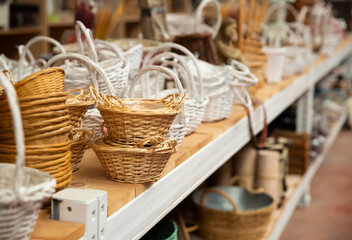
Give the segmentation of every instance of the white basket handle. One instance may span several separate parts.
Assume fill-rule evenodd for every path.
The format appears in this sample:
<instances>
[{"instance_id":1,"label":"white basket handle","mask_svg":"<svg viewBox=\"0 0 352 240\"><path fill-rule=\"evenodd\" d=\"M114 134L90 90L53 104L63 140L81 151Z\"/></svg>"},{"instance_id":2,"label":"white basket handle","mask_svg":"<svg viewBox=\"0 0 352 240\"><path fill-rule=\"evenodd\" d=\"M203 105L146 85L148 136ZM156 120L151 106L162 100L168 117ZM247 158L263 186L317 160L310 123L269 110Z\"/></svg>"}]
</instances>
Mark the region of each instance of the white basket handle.
<instances>
[{"instance_id":1,"label":"white basket handle","mask_svg":"<svg viewBox=\"0 0 352 240\"><path fill-rule=\"evenodd\" d=\"M92 33L91 33L90 29L87 29L84 24L80 21L76 21L75 28L76 35L78 48L78 52L84 55L84 48L81 36L81 32L85 36L87 44L88 44L89 57L95 62L97 63L98 61L98 57L96 49L94 45Z\"/></svg>"},{"instance_id":2,"label":"white basket handle","mask_svg":"<svg viewBox=\"0 0 352 240\"><path fill-rule=\"evenodd\" d=\"M125 56L124 57L123 53L122 49L121 49L115 45L106 41L98 39L95 39L94 41L96 45L98 50L109 50L114 53L116 54L116 56L124 61L126 61Z\"/></svg>"},{"instance_id":3,"label":"white basket handle","mask_svg":"<svg viewBox=\"0 0 352 240\"><path fill-rule=\"evenodd\" d=\"M172 43L165 43L155 47L150 51L148 53L145 57L142 65L143 67L147 65L149 60L156 54L161 51L167 49L174 48L182 52L188 56L190 58L194 65L196 69L197 75L197 80L199 84L198 92L192 92L193 97L194 97L199 100L203 101L205 97L204 96L203 83L203 79L197 63L197 60L193 54L186 48L178 44ZM197 89L194 81L192 81L191 84L192 85L192 89Z\"/></svg>"},{"instance_id":4,"label":"white basket handle","mask_svg":"<svg viewBox=\"0 0 352 240\"><path fill-rule=\"evenodd\" d=\"M302 36L305 46L309 60L311 59L312 51L312 38L310 29L302 23L297 22L293 22L288 24L291 30L296 30L295 32L301 36Z\"/></svg>"},{"instance_id":5,"label":"white basket handle","mask_svg":"<svg viewBox=\"0 0 352 240\"><path fill-rule=\"evenodd\" d=\"M171 63L171 61L163 61L163 62L162 66L166 67L166 65L168 65L182 69L185 73L184 75L189 79L193 78L193 76L190 72L188 67L187 66L185 61L180 55L170 52L163 52L163 53L156 55L149 60L147 66L154 65L157 61L161 61L163 57L164 58L173 58L173 59L178 61L179 64L177 66L176 62ZM193 79L190 81L185 81L186 87L187 89L191 89L192 85L191 87L190 82L191 82L195 81ZM145 85L142 85L143 89L145 89L147 94L148 95L145 96L150 97L149 92L149 87ZM142 84L144 82L143 80ZM149 75L148 73L148 75L147 78Z\"/></svg>"},{"instance_id":6,"label":"white basket handle","mask_svg":"<svg viewBox=\"0 0 352 240\"><path fill-rule=\"evenodd\" d=\"M10 108L12 119L12 123L13 127L16 146L16 166L14 176L15 174L14 189L15 193L18 199L22 200L22 188L24 171L25 159L25 150L24 137L22 121L20 109L19 107L17 95L15 90L11 83L8 81L3 73L0 73L0 83L4 88L5 93L6 91L8 101Z\"/></svg>"},{"instance_id":7,"label":"white basket handle","mask_svg":"<svg viewBox=\"0 0 352 240\"><path fill-rule=\"evenodd\" d=\"M141 69L136 75L133 79L132 82L131 86L129 90L128 96L131 98L135 97L134 96L134 90L138 79L144 74L151 71L155 71L162 72L172 78L175 82L180 94L183 95L184 95L184 91L180 81L178 77L175 73L168 69L164 67L160 66L148 66L148 67Z\"/></svg>"},{"instance_id":8,"label":"white basket handle","mask_svg":"<svg viewBox=\"0 0 352 240\"><path fill-rule=\"evenodd\" d=\"M250 95L245 87L239 87L241 88L235 87L234 86L234 91L235 95L240 102L245 106L252 112L253 111L253 107L252 100Z\"/></svg>"},{"instance_id":9,"label":"white basket handle","mask_svg":"<svg viewBox=\"0 0 352 240\"><path fill-rule=\"evenodd\" d=\"M0 56L0 63L2 70L9 70L9 68L6 63L4 59Z\"/></svg>"},{"instance_id":10,"label":"white basket handle","mask_svg":"<svg viewBox=\"0 0 352 240\"><path fill-rule=\"evenodd\" d=\"M69 59L77 60L83 62L90 73L93 69L94 70L100 75L107 86L111 95L115 95L116 93L111 83L103 69L96 63L94 62L89 58L83 55L75 53L68 53L64 54L60 54L53 57L49 60L45 67L46 68L47 68L54 65L55 63ZM92 82L97 88L99 92L98 84L97 81L92 79Z\"/></svg>"},{"instance_id":11,"label":"white basket handle","mask_svg":"<svg viewBox=\"0 0 352 240\"><path fill-rule=\"evenodd\" d=\"M220 5L217 0L203 0L198 7L196 11L196 22L197 20L196 28L198 28L204 21L204 15L203 13L205 8L210 6L211 7L215 8L217 14L217 18L216 22L213 27L212 36L213 39L215 39L218 33L222 23L222 17L221 12ZM198 29L196 29L197 32Z\"/></svg>"},{"instance_id":12,"label":"white basket handle","mask_svg":"<svg viewBox=\"0 0 352 240\"><path fill-rule=\"evenodd\" d=\"M263 22L267 23L272 15L277 11L281 9L284 9L289 11L293 14L295 19L297 19L298 12L297 11L291 4L283 2L277 2L273 4L272 4L267 11L265 17L265 21Z\"/></svg>"},{"instance_id":13,"label":"white basket handle","mask_svg":"<svg viewBox=\"0 0 352 240\"><path fill-rule=\"evenodd\" d=\"M24 47L20 52L18 72L18 78L20 79L22 78L24 62L25 62L25 58L26 54L29 56L30 60L30 65L33 65L33 69L34 69L35 63L34 57L33 56L29 50L30 47L34 44L38 42L46 42L50 43L54 45L58 48L61 53L66 53L66 51L64 47L56 40L52 38L45 36L38 36L33 38L26 43Z\"/></svg>"}]
</instances>

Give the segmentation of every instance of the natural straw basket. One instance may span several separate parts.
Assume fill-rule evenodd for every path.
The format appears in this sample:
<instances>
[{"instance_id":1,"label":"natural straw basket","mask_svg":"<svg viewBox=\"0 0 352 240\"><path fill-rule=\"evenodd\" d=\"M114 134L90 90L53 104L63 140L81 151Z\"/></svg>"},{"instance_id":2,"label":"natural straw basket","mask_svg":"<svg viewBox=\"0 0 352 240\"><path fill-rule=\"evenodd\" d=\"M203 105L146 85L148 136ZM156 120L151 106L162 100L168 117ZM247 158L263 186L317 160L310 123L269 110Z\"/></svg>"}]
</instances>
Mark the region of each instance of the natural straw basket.
<instances>
[{"instance_id":1,"label":"natural straw basket","mask_svg":"<svg viewBox=\"0 0 352 240\"><path fill-rule=\"evenodd\" d=\"M95 103L93 99L91 98L89 90L89 86L84 89L69 90L67 93L80 92L78 95L69 95L67 101L66 99L66 104L68 108L70 114L70 118L71 124L73 128L80 128L82 124L84 116L87 111L89 107Z\"/></svg>"},{"instance_id":2,"label":"natural straw basket","mask_svg":"<svg viewBox=\"0 0 352 240\"><path fill-rule=\"evenodd\" d=\"M54 67L52 68L44 69L29 76L15 84L15 88L18 95L20 97L34 96L43 94L52 93L64 92L65 85L64 80L65 73L63 69L58 67Z\"/></svg>"},{"instance_id":3,"label":"natural straw basket","mask_svg":"<svg viewBox=\"0 0 352 240\"><path fill-rule=\"evenodd\" d=\"M208 240L228 239L239 240L257 240L262 238L267 230L268 225L274 208L274 203L272 198L261 190L249 190L246 183L246 188L230 186L222 186L201 190L197 190L192 196L192 198L199 208L201 221L199 230L202 236ZM232 186L239 179L238 177L235 177L230 180Z\"/></svg>"},{"instance_id":4,"label":"natural straw basket","mask_svg":"<svg viewBox=\"0 0 352 240\"><path fill-rule=\"evenodd\" d=\"M0 163L1 180L0 183L0 235L2 239L29 239L39 212L44 201L51 196L54 191L55 181L49 174L30 168L24 167L24 141L20 110L17 103L16 93L14 89L1 72L0 75L0 82L4 87L9 99L9 103L13 118L13 125L15 126L16 150L16 164L10 164Z\"/></svg>"},{"instance_id":5,"label":"natural straw basket","mask_svg":"<svg viewBox=\"0 0 352 240\"><path fill-rule=\"evenodd\" d=\"M165 139L161 137L151 137L153 138L143 140L138 143L124 142L116 142L110 141L104 138L98 142L91 145L105 170L108 178L114 181L120 182L137 183L142 183L155 181L159 179L164 168L170 157L175 151L177 144L176 140L172 139Z\"/></svg>"},{"instance_id":6,"label":"natural straw basket","mask_svg":"<svg viewBox=\"0 0 352 240\"><path fill-rule=\"evenodd\" d=\"M70 134L71 143L70 145L70 149L72 153L72 158L71 160L73 171L77 171L79 169L82 158L84 153L87 148L89 143L93 137L93 132L86 129L81 129L77 128L79 129L73 129Z\"/></svg>"},{"instance_id":7,"label":"natural straw basket","mask_svg":"<svg viewBox=\"0 0 352 240\"><path fill-rule=\"evenodd\" d=\"M106 96L102 94L97 94L95 89L92 88L92 93L96 100L96 106L103 118L108 131L109 138L118 140L119 139L124 139L126 140L135 138L144 139L157 136L166 137L169 131L171 125L174 119L182 110L182 106L187 96L175 95L171 95L165 98L159 100L155 99L134 99L136 98L123 99L113 96ZM133 79L129 94L133 98L133 93L137 80L144 74L151 71L157 71L162 72L174 79L179 79L172 71L160 66L151 66L141 70Z\"/></svg>"}]
</instances>

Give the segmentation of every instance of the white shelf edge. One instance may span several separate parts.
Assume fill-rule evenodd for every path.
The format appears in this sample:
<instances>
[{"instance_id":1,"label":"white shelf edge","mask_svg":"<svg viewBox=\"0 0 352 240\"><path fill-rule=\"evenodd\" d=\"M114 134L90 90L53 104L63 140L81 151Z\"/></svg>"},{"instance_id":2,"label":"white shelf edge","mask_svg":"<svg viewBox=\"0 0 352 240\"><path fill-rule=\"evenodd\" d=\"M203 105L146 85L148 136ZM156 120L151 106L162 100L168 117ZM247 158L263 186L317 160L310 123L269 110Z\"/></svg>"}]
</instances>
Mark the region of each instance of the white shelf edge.
<instances>
[{"instance_id":1,"label":"white shelf edge","mask_svg":"<svg viewBox=\"0 0 352 240\"><path fill-rule=\"evenodd\" d=\"M185 198L208 177L225 163L228 159L249 142L250 138L248 130L248 119L245 117L214 140L205 146L186 161L174 169L144 192L117 211L108 218L105 233L105 239L123 240L130 239L138 239L142 236ZM319 80L315 77L320 67L314 67L282 91L271 98L264 103L266 107L268 123L272 121L281 113ZM321 65L325 66L324 70L327 73L333 69L336 62L339 63L351 53L351 45L340 50L334 57L336 60L329 59ZM261 108L254 110L252 121L255 133L261 131L263 127Z\"/></svg>"},{"instance_id":2,"label":"white shelf edge","mask_svg":"<svg viewBox=\"0 0 352 240\"><path fill-rule=\"evenodd\" d=\"M347 118L347 112L344 112L328 136L324 146L324 148L320 155L318 156L310 166L296 190L293 196L285 206L285 210L280 217L268 240L278 240L290 219L300 199L304 192L309 186L311 181L324 160L330 149L332 145L336 139L338 134L341 130Z\"/></svg>"}]
</instances>

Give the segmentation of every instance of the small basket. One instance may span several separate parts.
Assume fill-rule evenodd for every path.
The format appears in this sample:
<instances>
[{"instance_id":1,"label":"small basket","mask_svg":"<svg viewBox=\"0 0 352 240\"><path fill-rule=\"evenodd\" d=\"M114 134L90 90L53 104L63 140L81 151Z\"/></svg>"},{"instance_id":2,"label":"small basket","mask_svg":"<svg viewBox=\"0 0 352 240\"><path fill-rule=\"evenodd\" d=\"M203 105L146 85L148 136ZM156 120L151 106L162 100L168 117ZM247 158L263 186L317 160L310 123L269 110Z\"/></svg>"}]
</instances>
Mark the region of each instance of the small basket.
<instances>
[{"instance_id":1,"label":"small basket","mask_svg":"<svg viewBox=\"0 0 352 240\"><path fill-rule=\"evenodd\" d=\"M291 174L298 174L303 175L309 167L310 161L310 134L302 134L291 131L277 130L273 132L273 137L283 137L288 139L292 142L289 147L289 165L288 172Z\"/></svg>"},{"instance_id":2,"label":"small basket","mask_svg":"<svg viewBox=\"0 0 352 240\"><path fill-rule=\"evenodd\" d=\"M109 138L117 140L122 139L126 140L135 138L144 139L157 136L166 137L173 121L178 113L179 114L182 110L182 106L187 96L171 95L165 98L159 100L153 99L136 99L132 98L126 99L122 99L112 96L106 96L102 94L97 94L95 89L92 88L92 92L96 99L96 106L103 118L108 131ZM133 93L136 82L143 74L152 71L159 71L168 75L174 79L178 79L176 75L166 68L158 66L151 66L142 70L135 76L128 94L133 98Z\"/></svg>"},{"instance_id":3,"label":"small basket","mask_svg":"<svg viewBox=\"0 0 352 240\"><path fill-rule=\"evenodd\" d=\"M65 85L64 80L65 73L63 69L58 67L53 67L55 68L50 68L34 73L31 75L20 81L14 85L17 93L19 97L23 97L34 96L43 94L52 93L64 92Z\"/></svg>"},{"instance_id":4,"label":"small basket","mask_svg":"<svg viewBox=\"0 0 352 240\"><path fill-rule=\"evenodd\" d=\"M148 65L151 58L156 54L171 49L175 49L181 52L187 56L195 67L196 73L196 77L193 76L185 82L188 91L189 97L185 102L184 107L184 113L187 120L187 130L186 134L190 134L197 129L201 122L204 114L206 106L209 102L209 98L204 95L203 82L202 74L199 70L196 58L194 56L189 50L182 46L174 43L165 43L153 49L146 55L143 62L143 66ZM168 93L173 93L177 90L173 89L167 89Z\"/></svg>"},{"instance_id":5,"label":"small basket","mask_svg":"<svg viewBox=\"0 0 352 240\"><path fill-rule=\"evenodd\" d=\"M92 143L91 146L94 150L106 172L108 178L114 181L120 182L137 183L142 183L156 181L160 178L162 172L171 155L175 152L177 145L176 140L172 139L171 140L160 137L154 137L152 138L138 143L138 141L134 142L117 142L110 141L104 138L96 143Z\"/></svg>"},{"instance_id":6,"label":"small basket","mask_svg":"<svg viewBox=\"0 0 352 240\"><path fill-rule=\"evenodd\" d=\"M10 164L0 163L1 178L0 185L0 234L2 239L29 239L37 218L38 214L43 202L51 196L54 191L55 179L48 174L31 168L24 167L24 141L20 110L17 103L17 99L15 90L4 76L0 72L0 84L3 85L5 90L8 95L9 101L15 127L16 145L16 164Z\"/></svg>"},{"instance_id":7,"label":"small basket","mask_svg":"<svg viewBox=\"0 0 352 240\"><path fill-rule=\"evenodd\" d=\"M84 153L87 148L88 148L88 144L91 140L93 137L93 132L86 129L73 129L70 134L71 143L70 145L70 149L72 153L72 155L71 162L73 171L75 171L79 170L81 161Z\"/></svg>"},{"instance_id":8,"label":"small basket","mask_svg":"<svg viewBox=\"0 0 352 240\"><path fill-rule=\"evenodd\" d=\"M200 232L203 237L208 240L229 239L237 240L260 239L263 237L266 232L274 207L274 203L272 198L261 190L250 190L246 183L246 188L230 186L220 186L212 188L195 191L192 195L193 202L198 206L200 213ZM238 177L234 177L231 181L231 185L238 181Z\"/></svg>"}]
</instances>

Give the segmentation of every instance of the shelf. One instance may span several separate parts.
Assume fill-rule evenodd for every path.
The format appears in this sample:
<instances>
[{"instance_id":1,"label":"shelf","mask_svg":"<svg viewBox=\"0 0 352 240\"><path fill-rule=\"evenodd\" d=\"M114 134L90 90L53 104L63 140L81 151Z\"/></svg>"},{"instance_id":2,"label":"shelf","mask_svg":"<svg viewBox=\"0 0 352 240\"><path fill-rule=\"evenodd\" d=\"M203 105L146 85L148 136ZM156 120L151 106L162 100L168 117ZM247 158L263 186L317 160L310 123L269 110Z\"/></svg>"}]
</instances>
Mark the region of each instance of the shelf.
<instances>
[{"instance_id":1,"label":"shelf","mask_svg":"<svg viewBox=\"0 0 352 240\"><path fill-rule=\"evenodd\" d=\"M72 20L68 21L63 21L53 22L49 22L48 26L51 28L64 27L72 27L73 29L74 25L74 21L70 21Z\"/></svg>"},{"instance_id":2,"label":"shelf","mask_svg":"<svg viewBox=\"0 0 352 240\"><path fill-rule=\"evenodd\" d=\"M31 27L27 27L11 28L7 30L0 30L0 36L18 35L25 34L33 34L41 32L41 26L33 26Z\"/></svg>"},{"instance_id":3,"label":"shelf","mask_svg":"<svg viewBox=\"0 0 352 240\"><path fill-rule=\"evenodd\" d=\"M272 230L270 236L264 239L273 240L278 240L290 219L300 199L304 192L309 186L312 179L321 165L330 149L347 118L347 112L344 112L338 121L333 128L331 132L328 136L323 150L319 156L315 159L308 169L304 176L302 180L294 192L294 194L288 200L281 210L276 210L279 212L278 217L274 212L274 217L273 219L274 223L274 227Z\"/></svg>"},{"instance_id":4,"label":"shelf","mask_svg":"<svg viewBox=\"0 0 352 240\"><path fill-rule=\"evenodd\" d=\"M248 129L248 119L242 108L234 106L232 115L228 119L213 123L205 123L194 133L184 139L178 152L172 156L169 162L169 166L160 180L153 184L125 184L112 182L105 177L104 171L92 150L86 151L80 170L74 173L73 181L69 187L80 188L94 188L108 191L108 215L104 239L138 239L175 207L241 148L250 141L250 135ZM351 39L347 39L341 44L334 55L328 59L319 57L313 66L308 68L302 73L283 80L277 84L268 84L254 92L263 101L266 108L268 123L272 121L308 90L325 74L332 70L335 66L352 53ZM254 132L257 133L263 129L262 108L256 108L252 117ZM316 170L314 166L323 160L318 159L308 171L301 185L306 181L309 182ZM292 199L298 198L298 189ZM292 204L291 208L292 212L296 204ZM278 234L276 228L272 234ZM322 74L321 66L325 66ZM283 224L285 219L278 221Z\"/></svg>"}]
</instances>

